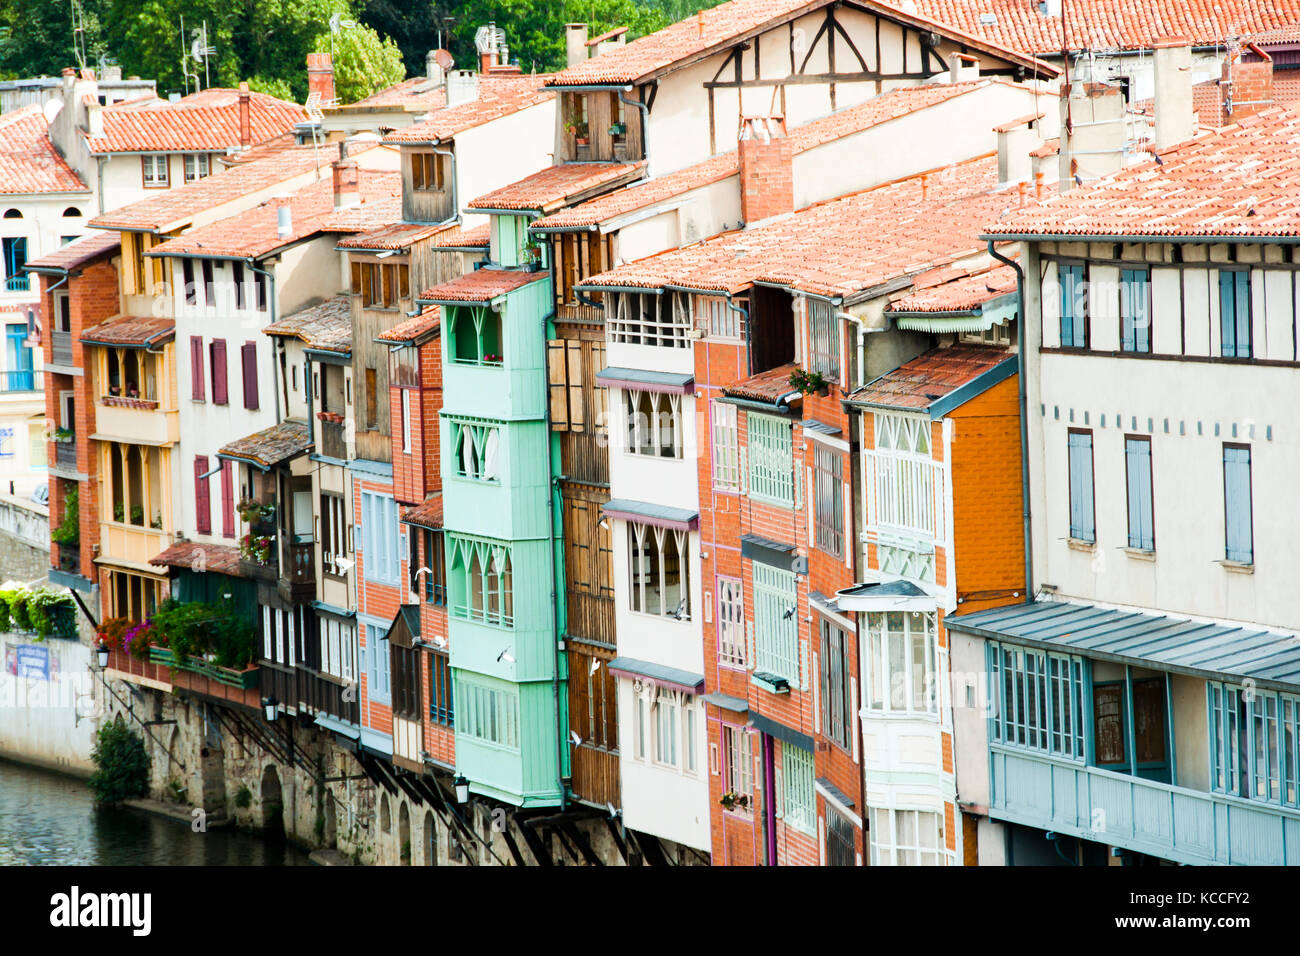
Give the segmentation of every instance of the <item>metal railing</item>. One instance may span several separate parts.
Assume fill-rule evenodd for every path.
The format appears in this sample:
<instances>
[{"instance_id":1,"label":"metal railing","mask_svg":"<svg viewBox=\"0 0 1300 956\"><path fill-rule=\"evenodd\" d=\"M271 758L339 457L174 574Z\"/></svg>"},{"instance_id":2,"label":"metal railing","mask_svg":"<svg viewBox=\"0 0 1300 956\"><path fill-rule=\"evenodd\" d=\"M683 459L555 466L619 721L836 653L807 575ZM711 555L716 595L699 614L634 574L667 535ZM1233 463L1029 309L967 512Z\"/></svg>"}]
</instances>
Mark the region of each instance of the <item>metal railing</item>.
<instances>
[{"instance_id":1,"label":"metal railing","mask_svg":"<svg viewBox=\"0 0 1300 956\"><path fill-rule=\"evenodd\" d=\"M53 330L51 334L52 352L52 361L58 364L73 365L73 350L72 333L65 331Z\"/></svg>"},{"instance_id":2,"label":"metal railing","mask_svg":"<svg viewBox=\"0 0 1300 956\"><path fill-rule=\"evenodd\" d=\"M41 371L29 370L17 370L15 371L7 371L0 375L0 387L6 392L26 392L41 391L43 387L43 377Z\"/></svg>"}]
</instances>

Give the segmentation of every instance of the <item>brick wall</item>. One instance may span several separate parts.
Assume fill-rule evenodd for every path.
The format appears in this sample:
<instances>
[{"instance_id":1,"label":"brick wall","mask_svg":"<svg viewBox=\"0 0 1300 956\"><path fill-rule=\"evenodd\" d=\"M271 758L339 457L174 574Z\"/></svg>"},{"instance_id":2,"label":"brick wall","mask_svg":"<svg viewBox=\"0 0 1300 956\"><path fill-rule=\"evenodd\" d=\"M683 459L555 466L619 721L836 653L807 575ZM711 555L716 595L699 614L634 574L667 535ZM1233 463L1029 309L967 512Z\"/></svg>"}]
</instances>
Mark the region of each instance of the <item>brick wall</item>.
<instances>
[{"instance_id":1,"label":"brick wall","mask_svg":"<svg viewBox=\"0 0 1300 956\"><path fill-rule=\"evenodd\" d=\"M738 145L742 218L748 225L792 210L794 206L792 163L793 152L791 142L786 136L784 119L778 117L764 118L748 118L742 121L741 137Z\"/></svg>"}]
</instances>

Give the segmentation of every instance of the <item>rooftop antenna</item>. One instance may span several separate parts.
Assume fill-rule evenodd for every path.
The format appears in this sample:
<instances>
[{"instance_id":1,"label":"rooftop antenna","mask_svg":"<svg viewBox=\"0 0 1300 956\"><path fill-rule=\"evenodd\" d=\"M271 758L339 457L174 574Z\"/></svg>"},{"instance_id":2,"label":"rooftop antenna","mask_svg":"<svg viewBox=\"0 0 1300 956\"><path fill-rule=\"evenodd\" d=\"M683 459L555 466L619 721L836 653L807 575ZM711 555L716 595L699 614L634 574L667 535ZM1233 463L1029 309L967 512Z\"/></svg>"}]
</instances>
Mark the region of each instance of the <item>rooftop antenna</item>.
<instances>
[{"instance_id":1,"label":"rooftop antenna","mask_svg":"<svg viewBox=\"0 0 1300 956\"><path fill-rule=\"evenodd\" d=\"M73 47L73 54L80 70L84 70L86 66L84 14L79 0L70 0Z\"/></svg>"},{"instance_id":2,"label":"rooftop antenna","mask_svg":"<svg viewBox=\"0 0 1300 956\"><path fill-rule=\"evenodd\" d=\"M191 50L187 50L185 46L185 30L183 14L180 19L181 60L182 74L184 79L185 95L189 95L189 79L193 79L196 94L201 89L199 76L197 72L191 73L189 69L190 58L194 55ZM198 58L195 56L195 63L197 68ZM199 35L197 29L194 34Z\"/></svg>"},{"instance_id":3,"label":"rooftop antenna","mask_svg":"<svg viewBox=\"0 0 1300 956\"><path fill-rule=\"evenodd\" d=\"M319 149L319 138L323 121L323 113L321 107L322 99L319 90L311 90L303 107L308 115L311 126L317 181L321 180Z\"/></svg>"},{"instance_id":4,"label":"rooftop antenna","mask_svg":"<svg viewBox=\"0 0 1300 956\"><path fill-rule=\"evenodd\" d=\"M192 41L190 46L189 55L195 62L197 75L197 66L201 61L204 68L204 82L207 87L211 88L210 71L210 59L216 52L216 48L208 43L208 26L205 18L201 29L192 30Z\"/></svg>"}]
</instances>

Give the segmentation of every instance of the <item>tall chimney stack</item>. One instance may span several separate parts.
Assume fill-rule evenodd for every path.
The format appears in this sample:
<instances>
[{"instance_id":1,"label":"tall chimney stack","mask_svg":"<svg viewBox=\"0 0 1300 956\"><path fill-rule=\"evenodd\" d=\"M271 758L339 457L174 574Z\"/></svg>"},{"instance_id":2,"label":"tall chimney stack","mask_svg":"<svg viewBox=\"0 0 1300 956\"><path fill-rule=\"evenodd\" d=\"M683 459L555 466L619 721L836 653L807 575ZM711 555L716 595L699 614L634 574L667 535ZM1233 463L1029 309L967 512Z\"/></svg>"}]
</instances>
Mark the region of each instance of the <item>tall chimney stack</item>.
<instances>
[{"instance_id":1,"label":"tall chimney stack","mask_svg":"<svg viewBox=\"0 0 1300 956\"><path fill-rule=\"evenodd\" d=\"M307 58L307 67L309 92L318 92L323 103L333 101L336 97L334 72L331 55L327 53L308 53Z\"/></svg>"},{"instance_id":2,"label":"tall chimney stack","mask_svg":"<svg viewBox=\"0 0 1300 956\"><path fill-rule=\"evenodd\" d=\"M1248 44L1244 47L1230 53L1223 63L1220 86L1221 96L1221 119L1226 124L1233 123L1271 106L1273 101L1272 83L1273 62L1270 56L1254 44Z\"/></svg>"},{"instance_id":3,"label":"tall chimney stack","mask_svg":"<svg viewBox=\"0 0 1300 956\"><path fill-rule=\"evenodd\" d=\"M1064 193L1077 185L1109 175L1122 168L1126 135L1124 100L1120 87L1100 83L1075 81L1069 85L1069 92L1060 97L1061 129L1059 164L1059 190Z\"/></svg>"},{"instance_id":4,"label":"tall chimney stack","mask_svg":"<svg viewBox=\"0 0 1300 956\"><path fill-rule=\"evenodd\" d=\"M1191 47L1183 37L1158 40L1154 47L1155 107L1155 132L1154 145L1158 153L1192 137L1195 130L1195 116L1191 75Z\"/></svg>"},{"instance_id":5,"label":"tall chimney stack","mask_svg":"<svg viewBox=\"0 0 1300 956\"><path fill-rule=\"evenodd\" d=\"M356 162L348 159L346 141L339 142L339 158L332 163L333 189L334 206L336 210L360 204L359 170Z\"/></svg>"},{"instance_id":6,"label":"tall chimney stack","mask_svg":"<svg viewBox=\"0 0 1300 956\"><path fill-rule=\"evenodd\" d=\"M588 24L584 23L567 23L565 30L566 54L566 66L572 67L586 60L587 56Z\"/></svg>"},{"instance_id":7,"label":"tall chimney stack","mask_svg":"<svg viewBox=\"0 0 1300 956\"><path fill-rule=\"evenodd\" d=\"M787 136L784 118L780 116L742 118L738 140L741 210L744 223L748 225L792 211L794 207L792 165L793 147Z\"/></svg>"},{"instance_id":8,"label":"tall chimney stack","mask_svg":"<svg viewBox=\"0 0 1300 956\"><path fill-rule=\"evenodd\" d=\"M251 98L247 82L241 82L239 86L238 103L240 142L241 149L248 149L251 144L251 123L250 104Z\"/></svg>"}]
</instances>

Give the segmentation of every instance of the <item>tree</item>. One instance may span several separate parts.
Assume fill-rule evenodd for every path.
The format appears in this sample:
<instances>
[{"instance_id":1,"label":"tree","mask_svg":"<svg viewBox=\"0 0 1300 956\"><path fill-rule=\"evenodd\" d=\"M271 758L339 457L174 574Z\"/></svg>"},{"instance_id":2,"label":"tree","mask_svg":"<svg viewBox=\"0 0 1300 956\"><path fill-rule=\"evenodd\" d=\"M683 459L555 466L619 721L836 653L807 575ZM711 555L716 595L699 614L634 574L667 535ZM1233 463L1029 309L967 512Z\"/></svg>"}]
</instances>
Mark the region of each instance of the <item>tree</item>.
<instances>
[{"instance_id":1,"label":"tree","mask_svg":"<svg viewBox=\"0 0 1300 956\"><path fill-rule=\"evenodd\" d=\"M147 793L150 761L141 738L127 727L122 715L118 714L114 719L105 722L99 730L91 756L95 769L87 784L94 794L96 806L114 806L127 799L143 796Z\"/></svg>"},{"instance_id":2,"label":"tree","mask_svg":"<svg viewBox=\"0 0 1300 956\"><path fill-rule=\"evenodd\" d=\"M333 52L335 93L340 103L352 103L405 78L406 72L401 52L396 43L390 38L382 37L372 28L360 24L354 27L344 27L331 37L328 32L316 39L315 52Z\"/></svg>"}]
</instances>

